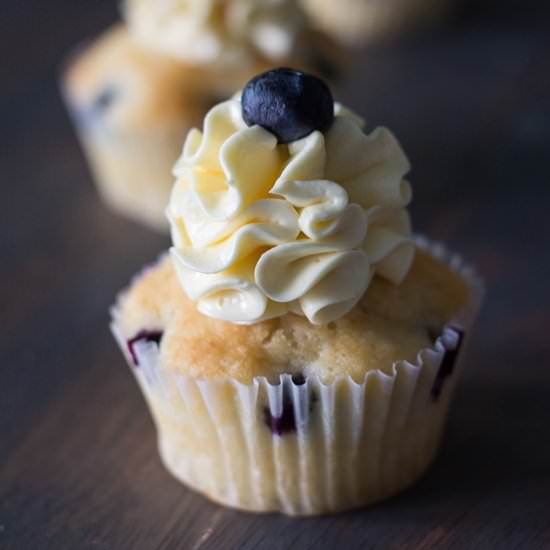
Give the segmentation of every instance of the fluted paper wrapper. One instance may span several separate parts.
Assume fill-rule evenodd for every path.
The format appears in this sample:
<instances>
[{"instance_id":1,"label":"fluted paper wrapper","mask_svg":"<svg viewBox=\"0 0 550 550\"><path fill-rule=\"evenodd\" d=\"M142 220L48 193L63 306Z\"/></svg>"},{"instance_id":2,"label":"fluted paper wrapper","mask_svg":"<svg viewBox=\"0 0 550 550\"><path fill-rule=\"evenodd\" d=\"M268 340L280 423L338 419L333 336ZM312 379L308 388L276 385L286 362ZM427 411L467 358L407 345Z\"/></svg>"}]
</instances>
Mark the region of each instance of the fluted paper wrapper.
<instances>
[{"instance_id":1,"label":"fluted paper wrapper","mask_svg":"<svg viewBox=\"0 0 550 550\"><path fill-rule=\"evenodd\" d=\"M388 369L368 371L361 383L344 376L327 385L314 376L294 381L290 375L282 375L276 384L260 376L247 385L231 380L201 380L159 368L158 346L153 343L138 343L134 348L140 367L134 367L125 341L117 326L118 309L114 307L112 329L150 406L158 431L160 453L165 465L175 477L214 500L229 506L254 511L278 511L292 515L308 515L326 513L362 506L393 495L411 484L427 469L437 450L453 390L463 365L464 350L483 292L481 281L459 256L449 254L444 247L419 238L417 243L461 274L470 287L470 300L463 312L448 323L432 347L419 351L416 362L400 361Z\"/></svg>"}]
</instances>

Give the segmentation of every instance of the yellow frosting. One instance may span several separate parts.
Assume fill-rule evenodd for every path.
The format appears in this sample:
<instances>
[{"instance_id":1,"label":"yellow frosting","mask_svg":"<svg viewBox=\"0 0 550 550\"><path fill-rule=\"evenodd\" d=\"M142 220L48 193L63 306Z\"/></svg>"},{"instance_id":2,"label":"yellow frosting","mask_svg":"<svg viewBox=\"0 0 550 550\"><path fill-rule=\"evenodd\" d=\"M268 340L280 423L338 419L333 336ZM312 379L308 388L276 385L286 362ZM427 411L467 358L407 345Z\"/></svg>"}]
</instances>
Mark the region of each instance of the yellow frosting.
<instances>
[{"instance_id":1,"label":"yellow frosting","mask_svg":"<svg viewBox=\"0 0 550 550\"><path fill-rule=\"evenodd\" d=\"M402 179L411 166L394 136L386 128L378 128L369 134L364 134L360 118L336 103L335 120L326 134L317 131L288 145L278 144L275 136L259 126L248 127L242 119L240 98L236 97L214 107L206 116L203 132L192 130L186 140L182 155L173 170L177 178L167 212L171 224L173 244L172 255L180 283L201 312L212 317L238 323L251 323L279 316L289 312L304 315L314 324L324 324L339 318L351 310L366 290L373 276L378 274L398 285L407 274L414 256L409 217L406 207L411 198L410 184Z\"/></svg>"},{"instance_id":2,"label":"yellow frosting","mask_svg":"<svg viewBox=\"0 0 550 550\"><path fill-rule=\"evenodd\" d=\"M202 63L220 61L225 64L233 62L244 63L255 51L272 60L282 59L291 52L301 25L301 13L294 0L126 0L123 6L124 15L133 34L145 45L192 63Z\"/></svg>"}]
</instances>

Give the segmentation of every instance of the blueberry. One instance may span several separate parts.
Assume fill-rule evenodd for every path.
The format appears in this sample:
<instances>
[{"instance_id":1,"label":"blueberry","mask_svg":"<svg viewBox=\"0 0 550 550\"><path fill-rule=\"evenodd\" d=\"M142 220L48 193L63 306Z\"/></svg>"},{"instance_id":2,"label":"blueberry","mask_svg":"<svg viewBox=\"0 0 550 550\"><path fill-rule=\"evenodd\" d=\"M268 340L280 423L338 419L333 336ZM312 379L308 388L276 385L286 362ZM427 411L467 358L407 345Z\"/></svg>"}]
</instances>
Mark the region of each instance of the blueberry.
<instances>
[{"instance_id":1,"label":"blueberry","mask_svg":"<svg viewBox=\"0 0 550 550\"><path fill-rule=\"evenodd\" d=\"M303 385L306 383L306 380L303 374L302 373L299 373L292 375L292 382L296 385L298 386Z\"/></svg>"},{"instance_id":2,"label":"blueberry","mask_svg":"<svg viewBox=\"0 0 550 550\"><path fill-rule=\"evenodd\" d=\"M296 431L296 421L293 403L291 396L291 390L288 384L285 383L283 387L282 404L283 406L281 416L276 416L272 415L269 405L263 408L264 422L274 435L281 436ZM300 373L292 375L292 382L298 386L306 384L305 377ZM310 402L309 411L312 412L318 400L313 390L310 395Z\"/></svg>"},{"instance_id":3,"label":"blueberry","mask_svg":"<svg viewBox=\"0 0 550 550\"><path fill-rule=\"evenodd\" d=\"M133 362L136 367L140 366L139 365L139 361L137 355L135 351L135 344L139 342L153 342L159 345L162 339L163 332L158 330L141 330L132 338L127 341L127 347Z\"/></svg>"},{"instance_id":4,"label":"blueberry","mask_svg":"<svg viewBox=\"0 0 550 550\"><path fill-rule=\"evenodd\" d=\"M296 424L293 406L289 397L285 393L283 400L283 410L281 416L273 416L268 406L264 407L264 421L274 435L281 436L287 433L294 432L296 429Z\"/></svg>"},{"instance_id":5,"label":"blueberry","mask_svg":"<svg viewBox=\"0 0 550 550\"><path fill-rule=\"evenodd\" d=\"M246 84L242 94L242 112L244 121L250 126L257 125L261 126L275 135L280 143L285 144L302 138L317 130L325 133L330 127L334 118L334 103L332 95L327 85L317 77L296 70L285 68L280 68L268 71L255 77Z\"/></svg>"},{"instance_id":6,"label":"blueberry","mask_svg":"<svg viewBox=\"0 0 550 550\"><path fill-rule=\"evenodd\" d=\"M107 110L114 102L116 100L117 92L113 87L106 87L100 91L94 99L92 105L92 110L95 112L101 113Z\"/></svg>"},{"instance_id":7,"label":"blueberry","mask_svg":"<svg viewBox=\"0 0 550 550\"><path fill-rule=\"evenodd\" d=\"M453 373L457 358L461 348L464 337L464 332L457 328L453 328L458 335L458 340L455 348L446 352L443 358L431 390L431 394L434 401L438 401L444 385L446 381Z\"/></svg>"}]
</instances>

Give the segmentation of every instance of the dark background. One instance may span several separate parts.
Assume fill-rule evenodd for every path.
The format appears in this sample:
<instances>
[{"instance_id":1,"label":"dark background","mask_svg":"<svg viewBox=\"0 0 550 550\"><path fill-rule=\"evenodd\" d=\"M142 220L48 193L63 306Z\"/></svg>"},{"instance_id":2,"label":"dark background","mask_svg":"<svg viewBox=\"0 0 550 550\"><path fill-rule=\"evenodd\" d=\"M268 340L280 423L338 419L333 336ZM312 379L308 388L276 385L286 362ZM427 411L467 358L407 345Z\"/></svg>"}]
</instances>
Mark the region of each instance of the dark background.
<instances>
[{"instance_id":1,"label":"dark background","mask_svg":"<svg viewBox=\"0 0 550 550\"><path fill-rule=\"evenodd\" d=\"M386 124L397 133L414 166L411 178L415 194L412 210L416 230L445 241L475 263L486 279L489 292L472 345L469 368L458 391L441 454L431 471L411 491L370 509L321 519L292 520L284 517L247 515L212 505L173 481L159 464L152 425L140 394L109 334L107 308L131 275L168 245L167 239L110 213L99 202L59 97L56 81L62 56L75 44L103 30L117 15L114 1L37 0L3 1L0 29L0 549L237 548L550 548L550 222L550 11L547 2L462 2L452 23L433 32L377 42L357 55L357 67L348 74L340 97L374 124Z\"/></svg>"}]
</instances>

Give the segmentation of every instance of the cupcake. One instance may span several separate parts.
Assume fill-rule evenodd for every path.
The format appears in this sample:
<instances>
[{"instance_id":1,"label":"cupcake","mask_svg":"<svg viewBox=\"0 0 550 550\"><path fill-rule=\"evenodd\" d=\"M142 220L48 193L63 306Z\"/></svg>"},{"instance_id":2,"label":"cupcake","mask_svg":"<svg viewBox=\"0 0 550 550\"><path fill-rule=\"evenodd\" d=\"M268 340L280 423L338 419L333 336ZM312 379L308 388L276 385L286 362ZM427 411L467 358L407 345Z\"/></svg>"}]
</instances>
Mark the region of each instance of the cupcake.
<instances>
[{"instance_id":1,"label":"cupcake","mask_svg":"<svg viewBox=\"0 0 550 550\"><path fill-rule=\"evenodd\" d=\"M329 0L301 0L301 5L312 21L314 25L339 41L352 46L360 45L372 38L383 34L426 25L443 18L449 12L452 5L452 0L343 0L336 2Z\"/></svg>"},{"instance_id":2,"label":"cupcake","mask_svg":"<svg viewBox=\"0 0 550 550\"><path fill-rule=\"evenodd\" d=\"M151 227L168 231L168 224L164 212L173 181L171 168L181 152L181 145L188 130L199 125L209 108L241 87L256 73L266 70L274 62L307 63L306 54L321 50L306 36L300 11L291 0L233 0L229 2L153 2L149 0L129 0L122 6L126 24L117 24L72 58L63 77L63 92L101 195L115 210Z\"/></svg>"},{"instance_id":3,"label":"cupcake","mask_svg":"<svg viewBox=\"0 0 550 550\"><path fill-rule=\"evenodd\" d=\"M473 270L442 247L412 235L407 206L411 199L411 185L404 179L410 164L393 134L384 127L365 132L361 119L335 101L323 81L298 71L279 68L252 79L241 93L209 110L202 131L191 130L175 168L176 180L167 210L174 247L134 280L112 309L112 330L145 396L157 427L160 455L166 467L180 481L222 504L250 511L277 511L296 516L329 513L370 504L400 492L421 476L435 456L482 287Z\"/></svg>"},{"instance_id":4,"label":"cupcake","mask_svg":"<svg viewBox=\"0 0 550 550\"><path fill-rule=\"evenodd\" d=\"M64 76L63 91L99 190L106 203L119 212L141 221L154 228L164 228L166 224L164 210L172 185L171 168L180 151L181 142L187 131L200 121L205 111L211 106L212 96L204 93L197 84L191 70L186 70L172 60L141 48L121 24L109 30L70 63Z\"/></svg>"}]
</instances>

